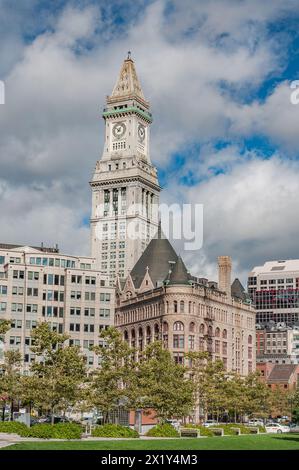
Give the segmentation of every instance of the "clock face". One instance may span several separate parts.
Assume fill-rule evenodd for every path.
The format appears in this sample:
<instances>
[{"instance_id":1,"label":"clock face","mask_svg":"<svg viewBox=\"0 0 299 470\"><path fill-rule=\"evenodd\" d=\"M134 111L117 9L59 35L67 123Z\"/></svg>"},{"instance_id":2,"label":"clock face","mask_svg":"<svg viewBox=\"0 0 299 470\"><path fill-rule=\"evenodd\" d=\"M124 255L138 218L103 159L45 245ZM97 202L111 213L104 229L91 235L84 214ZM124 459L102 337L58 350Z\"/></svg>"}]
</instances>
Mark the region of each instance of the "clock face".
<instances>
[{"instance_id":1,"label":"clock face","mask_svg":"<svg viewBox=\"0 0 299 470\"><path fill-rule=\"evenodd\" d=\"M126 131L126 127L124 123L120 122L121 123L116 123L113 127L112 132L114 137L118 139L124 136L124 135Z\"/></svg>"},{"instance_id":2,"label":"clock face","mask_svg":"<svg viewBox=\"0 0 299 470\"><path fill-rule=\"evenodd\" d=\"M143 142L145 138L146 131L145 130L145 126L144 126L141 124L139 124L138 127L138 137L141 143L142 142Z\"/></svg>"}]
</instances>

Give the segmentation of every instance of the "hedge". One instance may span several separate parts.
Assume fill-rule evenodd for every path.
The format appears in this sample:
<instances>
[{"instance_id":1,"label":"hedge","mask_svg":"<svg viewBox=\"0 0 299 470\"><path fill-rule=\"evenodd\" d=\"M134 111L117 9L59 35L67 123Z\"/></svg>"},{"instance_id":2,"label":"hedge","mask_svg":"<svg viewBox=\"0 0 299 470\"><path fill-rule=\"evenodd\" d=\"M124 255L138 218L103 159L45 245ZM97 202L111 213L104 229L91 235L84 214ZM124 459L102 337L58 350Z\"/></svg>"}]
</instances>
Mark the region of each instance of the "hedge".
<instances>
[{"instance_id":1,"label":"hedge","mask_svg":"<svg viewBox=\"0 0 299 470\"><path fill-rule=\"evenodd\" d=\"M17 434L21 436L22 435L27 432L28 429L26 425L23 423L12 421L0 421L0 432L2 433Z\"/></svg>"},{"instance_id":2,"label":"hedge","mask_svg":"<svg viewBox=\"0 0 299 470\"><path fill-rule=\"evenodd\" d=\"M192 424L188 424L185 426L183 427L190 428L198 429L200 432L200 436L211 437L215 436L214 435L212 431L207 427L205 427L201 425Z\"/></svg>"},{"instance_id":3,"label":"hedge","mask_svg":"<svg viewBox=\"0 0 299 470\"><path fill-rule=\"evenodd\" d=\"M19 434L22 437L27 437L47 439L53 438L54 439L81 439L82 429L80 425L73 423L59 423L54 425L48 424L37 424L29 428L25 424L16 422L0 422L0 432Z\"/></svg>"},{"instance_id":4,"label":"hedge","mask_svg":"<svg viewBox=\"0 0 299 470\"><path fill-rule=\"evenodd\" d=\"M154 427L147 432L145 436L154 437L180 437L179 433L178 433L174 427L170 424L164 423L166 424L159 424Z\"/></svg>"},{"instance_id":5,"label":"hedge","mask_svg":"<svg viewBox=\"0 0 299 470\"><path fill-rule=\"evenodd\" d=\"M104 424L106 425L101 425L97 426L92 429L92 436L95 437L101 437L122 438L138 438L139 436L138 432L135 430L128 427L114 424Z\"/></svg>"}]
</instances>

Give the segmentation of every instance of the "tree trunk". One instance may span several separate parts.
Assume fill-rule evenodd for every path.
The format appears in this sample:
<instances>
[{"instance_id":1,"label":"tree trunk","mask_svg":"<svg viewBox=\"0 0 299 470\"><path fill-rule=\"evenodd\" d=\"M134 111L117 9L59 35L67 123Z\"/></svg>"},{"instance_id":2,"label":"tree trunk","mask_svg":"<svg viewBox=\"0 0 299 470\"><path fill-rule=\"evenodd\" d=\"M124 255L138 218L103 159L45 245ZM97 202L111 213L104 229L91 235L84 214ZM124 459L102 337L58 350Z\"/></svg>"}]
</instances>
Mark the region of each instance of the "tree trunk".
<instances>
[{"instance_id":1,"label":"tree trunk","mask_svg":"<svg viewBox=\"0 0 299 470\"><path fill-rule=\"evenodd\" d=\"M11 409L10 416L10 420L13 421L13 411L14 401L12 398L11 403Z\"/></svg>"},{"instance_id":2,"label":"tree trunk","mask_svg":"<svg viewBox=\"0 0 299 470\"><path fill-rule=\"evenodd\" d=\"M52 407L51 414L51 424L54 425L54 407Z\"/></svg>"}]
</instances>

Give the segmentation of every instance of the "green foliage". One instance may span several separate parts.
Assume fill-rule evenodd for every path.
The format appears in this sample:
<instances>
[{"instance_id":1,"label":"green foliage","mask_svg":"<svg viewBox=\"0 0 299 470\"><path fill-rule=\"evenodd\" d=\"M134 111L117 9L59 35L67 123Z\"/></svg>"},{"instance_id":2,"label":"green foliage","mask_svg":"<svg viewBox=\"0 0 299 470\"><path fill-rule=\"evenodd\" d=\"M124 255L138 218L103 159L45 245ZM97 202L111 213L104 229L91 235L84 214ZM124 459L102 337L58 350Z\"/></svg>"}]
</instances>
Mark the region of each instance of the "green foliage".
<instances>
[{"instance_id":1,"label":"green foliage","mask_svg":"<svg viewBox=\"0 0 299 470\"><path fill-rule=\"evenodd\" d=\"M0 422L0 432L7 433L17 434L23 437L27 437L48 439L52 438L59 439L81 439L82 430L81 426L73 423L59 423L54 425L48 424L37 424L29 428L25 424L11 421L12 422Z\"/></svg>"},{"instance_id":2,"label":"green foliage","mask_svg":"<svg viewBox=\"0 0 299 470\"><path fill-rule=\"evenodd\" d=\"M215 436L214 435L213 432L206 427L198 424L188 424L185 426L183 427L198 429L200 432L200 436L211 437Z\"/></svg>"},{"instance_id":3,"label":"green foliage","mask_svg":"<svg viewBox=\"0 0 299 470\"><path fill-rule=\"evenodd\" d=\"M135 390L133 386L135 368L135 364L133 356L134 350L130 348L126 342L122 340L121 334L115 328L111 327L101 332L100 337L105 341L105 346L97 346L92 349L98 356L101 367L91 373L88 392L89 403L101 410L104 416L104 421L107 421L108 413L118 407L120 402L125 403L128 408L134 407Z\"/></svg>"},{"instance_id":4,"label":"green foliage","mask_svg":"<svg viewBox=\"0 0 299 470\"><path fill-rule=\"evenodd\" d=\"M135 376L140 399L137 403L137 407L151 409L155 410L157 416L163 421L172 417L180 418L188 416L194 406L193 384L187 375L187 368L175 363L170 352L164 349L161 343L157 341L147 346L137 366L137 372Z\"/></svg>"},{"instance_id":5,"label":"green foliage","mask_svg":"<svg viewBox=\"0 0 299 470\"><path fill-rule=\"evenodd\" d=\"M9 330L11 326L11 322L8 320L0 320L0 340L2 340L1 336L6 334L8 330Z\"/></svg>"},{"instance_id":6,"label":"green foliage","mask_svg":"<svg viewBox=\"0 0 299 470\"><path fill-rule=\"evenodd\" d=\"M114 424L105 424L100 426L96 426L92 431L92 436L95 437L101 437L122 438L138 438L139 436L138 432L135 430L128 427Z\"/></svg>"},{"instance_id":7,"label":"green foliage","mask_svg":"<svg viewBox=\"0 0 299 470\"><path fill-rule=\"evenodd\" d=\"M44 322L39 324L32 333L33 345L32 350L38 357L42 357L44 360L34 362L31 366L32 375L27 381L28 388L26 388L23 399L34 403L45 411L50 411L53 417L55 409L65 409L79 400L82 394L82 388L86 375L86 367L82 356L78 347L64 345L69 336L52 331L48 323Z\"/></svg>"},{"instance_id":8,"label":"green foliage","mask_svg":"<svg viewBox=\"0 0 299 470\"><path fill-rule=\"evenodd\" d=\"M180 437L179 433L176 430L171 424L166 423L164 424L159 424L154 427L148 431L146 435L150 437Z\"/></svg>"},{"instance_id":9,"label":"green foliage","mask_svg":"<svg viewBox=\"0 0 299 470\"><path fill-rule=\"evenodd\" d=\"M0 432L3 433L15 434L22 435L27 432L28 429L26 425L25 424L13 421L1 421L0 424Z\"/></svg>"}]
</instances>

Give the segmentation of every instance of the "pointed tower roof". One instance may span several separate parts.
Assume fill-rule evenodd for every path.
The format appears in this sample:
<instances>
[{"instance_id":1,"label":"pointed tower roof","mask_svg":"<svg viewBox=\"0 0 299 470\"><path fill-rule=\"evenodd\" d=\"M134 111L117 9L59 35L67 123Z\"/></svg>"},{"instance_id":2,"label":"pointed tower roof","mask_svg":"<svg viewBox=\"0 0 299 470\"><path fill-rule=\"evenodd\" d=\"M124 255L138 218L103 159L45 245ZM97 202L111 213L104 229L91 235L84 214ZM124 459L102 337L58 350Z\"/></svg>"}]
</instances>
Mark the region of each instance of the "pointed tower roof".
<instances>
[{"instance_id":1,"label":"pointed tower roof","mask_svg":"<svg viewBox=\"0 0 299 470\"><path fill-rule=\"evenodd\" d=\"M169 285L170 284L189 284L190 278L190 276L184 263L181 257L182 256L179 256L174 266L167 279Z\"/></svg>"},{"instance_id":2,"label":"pointed tower roof","mask_svg":"<svg viewBox=\"0 0 299 470\"><path fill-rule=\"evenodd\" d=\"M155 287L156 286L163 282L168 275L171 268L171 263L176 263L178 257L174 249L167 238L165 238L162 232L160 224L159 225L157 238L153 238L131 271L131 276L136 288L139 288L144 278L147 269L148 269L149 275Z\"/></svg>"},{"instance_id":3,"label":"pointed tower roof","mask_svg":"<svg viewBox=\"0 0 299 470\"><path fill-rule=\"evenodd\" d=\"M236 298L240 300L242 300L242 302L250 302L250 298L248 294L238 278L236 278L232 284L231 287L231 295Z\"/></svg>"},{"instance_id":4,"label":"pointed tower roof","mask_svg":"<svg viewBox=\"0 0 299 470\"><path fill-rule=\"evenodd\" d=\"M108 99L108 103L113 102L124 99L137 99L141 100L142 104L148 107L148 104L145 99L141 86L140 82L137 75L134 62L131 57L131 53L129 52L127 57L123 62L119 76L111 95Z\"/></svg>"}]
</instances>

